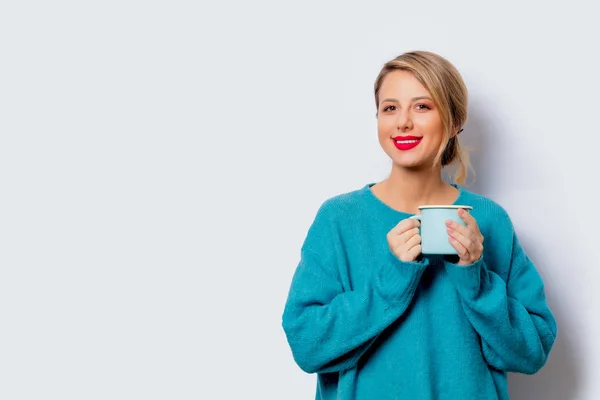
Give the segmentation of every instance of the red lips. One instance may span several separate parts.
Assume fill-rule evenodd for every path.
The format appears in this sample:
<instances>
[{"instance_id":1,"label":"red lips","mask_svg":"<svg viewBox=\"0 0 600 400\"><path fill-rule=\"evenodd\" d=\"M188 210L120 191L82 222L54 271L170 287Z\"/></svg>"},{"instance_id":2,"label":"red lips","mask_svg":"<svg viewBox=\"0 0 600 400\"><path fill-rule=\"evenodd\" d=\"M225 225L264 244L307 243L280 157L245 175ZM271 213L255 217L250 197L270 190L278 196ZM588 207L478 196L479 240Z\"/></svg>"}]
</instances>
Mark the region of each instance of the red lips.
<instances>
[{"instance_id":1,"label":"red lips","mask_svg":"<svg viewBox=\"0 0 600 400\"><path fill-rule=\"evenodd\" d=\"M422 138L423 137L409 136L399 136L392 138L393 141L395 146L400 150L404 151L409 150L414 148L421 142Z\"/></svg>"}]
</instances>

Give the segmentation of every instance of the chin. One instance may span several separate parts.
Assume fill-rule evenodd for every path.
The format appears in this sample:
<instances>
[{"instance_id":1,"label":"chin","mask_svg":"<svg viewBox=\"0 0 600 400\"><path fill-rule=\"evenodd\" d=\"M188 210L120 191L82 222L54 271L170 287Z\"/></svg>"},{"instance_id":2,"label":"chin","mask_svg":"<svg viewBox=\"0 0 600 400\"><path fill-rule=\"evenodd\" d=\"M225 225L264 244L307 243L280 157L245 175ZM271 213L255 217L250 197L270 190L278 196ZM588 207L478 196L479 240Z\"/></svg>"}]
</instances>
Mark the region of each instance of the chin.
<instances>
[{"instance_id":1,"label":"chin","mask_svg":"<svg viewBox=\"0 0 600 400\"><path fill-rule=\"evenodd\" d=\"M415 152L408 153L402 153L398 152L398 150L394 148L389 150L391 151L386 151L387 154L391 159L394 164L404 167L416 167L425 163L426 161L422 155Z\"/></svg>"},{"instance_id":2,"label":"chin","mask_svg":"<svg viewBox=\"0 0 600 400\"><path fill-rule=\"evenodd\" d=\"M408 160L404 159L400 160L396 159L392 159L393 164L399 167L405 168L408 169L419 169L424 167L426 163L423 162L418 160Z\"/></svg>"},{"instance_id":3,"label":"chin","mask_svg":"<svg viewBox=\"0 0 600 400\"><path fill-rule=\"evenodd\" d=\"M400 152L395 148L385 148L384 150L388 156L389 156L393 163L395 165L402 168L413 169L420 169L428 167L433 165L433 159L420 151L416 151Z\"/></svg>"}]
</instances>

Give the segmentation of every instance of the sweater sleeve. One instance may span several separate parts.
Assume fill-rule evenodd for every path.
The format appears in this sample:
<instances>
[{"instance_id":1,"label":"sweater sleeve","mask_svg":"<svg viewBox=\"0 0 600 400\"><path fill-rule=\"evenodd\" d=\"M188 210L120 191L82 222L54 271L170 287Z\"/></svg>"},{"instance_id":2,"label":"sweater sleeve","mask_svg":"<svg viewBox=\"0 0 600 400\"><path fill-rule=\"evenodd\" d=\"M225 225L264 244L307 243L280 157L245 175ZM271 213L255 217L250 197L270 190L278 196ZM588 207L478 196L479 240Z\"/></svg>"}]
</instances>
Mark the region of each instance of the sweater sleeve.
<instances>
[{"instance_id":1,"label":"sweater sleeve","mask_svg":"<svg viewBox=\"0 0 600 400\"><path fill-rule=\"evenodd\" d=\"M543 367L556 338L557 328L555 319L546 302L543 282L535 267L525 253L513 231L512 246L508 278L506 282L497 274L487 268L483 258L468 266L461 266L446 262L446 268L461 298L463 307L467 317L480 336L483 355L489 365L499 370L529 374L533 374Z\"/></svg>"},{"instance_id":2,"label":"sweater sleeve","mask_svg":"<svg viewBox=\"0 0 600 400\"><path fill-rule=\"evenodd\" d=\"M349 291L343 288L336 254L345 254L343 246L331 224L323 220L325 215L317 215L302 249L300 261L294 274L282 318L282 325L295 360L301 369L308 373L337 372L352 368L381 332L401 316L410 304L422 274L427 265L428 261L402 262L390 251L376 263L359 267L371 270L365 285Z\"/></svg>"}]
</instances>

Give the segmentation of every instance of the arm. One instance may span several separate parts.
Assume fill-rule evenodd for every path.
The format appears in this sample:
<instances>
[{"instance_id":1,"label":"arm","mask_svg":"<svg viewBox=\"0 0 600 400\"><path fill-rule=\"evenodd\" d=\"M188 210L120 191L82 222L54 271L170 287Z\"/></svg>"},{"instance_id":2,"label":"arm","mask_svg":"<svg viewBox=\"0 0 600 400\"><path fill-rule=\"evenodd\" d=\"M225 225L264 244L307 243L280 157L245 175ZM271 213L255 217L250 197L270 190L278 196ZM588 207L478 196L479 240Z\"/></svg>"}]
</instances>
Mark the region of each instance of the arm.
<instances>
[{"instance_id":1,"label":"arm","mask_svg":"<svg viewBox=\"0 0 600 400\"><path fill-rule=\"evenodd\" d=\"M380 263L363 266L371 271L364 286L350 291L343 291L336 254L344 254L342 244L323 215L318 216L310 230L301 254L301 259L293 278L282 319L282 324L295 360L302 370L309 373L336 372L352 368L381 332L404 313L412 299L427 262L402 262L391 251Z\"/></svg>"},{"instance_id":2,"label":"arm","mask_svg":"<svg viewBox=\"0 0 600 400\"><path fill-rule=\"evenodd\" d=\"M556 321L546 302L543 282L535 267L526 255L513 231L512 249L510 260L510 273L506 283L498 274L487 269L483 257L466 267L446 262L446 268L461 298L463 307L467 317L480 336L483 355L489 365L499 370L532 374L538 371L545 363L555 340L557 331Z\"/></svg>"}]
</instances>

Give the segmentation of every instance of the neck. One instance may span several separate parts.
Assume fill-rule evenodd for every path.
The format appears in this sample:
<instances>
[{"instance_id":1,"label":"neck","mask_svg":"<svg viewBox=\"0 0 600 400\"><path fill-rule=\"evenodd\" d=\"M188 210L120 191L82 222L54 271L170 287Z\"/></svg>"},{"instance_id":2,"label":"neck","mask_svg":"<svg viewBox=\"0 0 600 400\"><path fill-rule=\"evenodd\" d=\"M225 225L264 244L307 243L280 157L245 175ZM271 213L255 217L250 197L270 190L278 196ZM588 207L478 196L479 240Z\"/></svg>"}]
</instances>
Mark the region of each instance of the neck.
<instances>
[{"instance_id":1,"label":"neck","mask_svg":"<svg viewBox=\"0 0 600 400\"><path fill-rule=\"evenodd\" d=\"M451 198L457 190L444 182L441 176L441 168L418 170L411 170L398 167L394 165L389 177L381 183L386 198L393 203L394 208L413 213L417 211L419 205L432 204L451 204Z\"/></svg>"}]
</instances>

